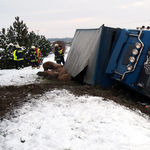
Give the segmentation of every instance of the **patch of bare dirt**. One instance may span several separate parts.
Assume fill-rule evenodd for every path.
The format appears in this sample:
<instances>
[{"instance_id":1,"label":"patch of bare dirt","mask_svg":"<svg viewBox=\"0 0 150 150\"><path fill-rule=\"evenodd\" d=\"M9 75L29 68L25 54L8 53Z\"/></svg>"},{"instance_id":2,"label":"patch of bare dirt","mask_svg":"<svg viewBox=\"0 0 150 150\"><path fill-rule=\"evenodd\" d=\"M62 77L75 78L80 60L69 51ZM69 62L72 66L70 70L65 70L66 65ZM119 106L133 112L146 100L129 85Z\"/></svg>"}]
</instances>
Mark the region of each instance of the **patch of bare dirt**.
<instances>
[{"instance_id":1,"label":"patch of bare dirt","mask_svg":"<svg viewBox=\"0 0 150 150\"><path fill-rule=\"evenodd\" d=\"M44 94L45 92L53 90L57 88L58 89L66 89L70 91L72 93L78 96L87 94L92 96L96 96L103 97L104 101L110 99L121 105L128 107L133 110L138 109L145 114L149 116L150 116L150 108L146 108L145 106L140 103L145 102L149 103L150 99L149 98L129 90L117 85L110 88L103 88L98 85L94 86L92 86L75 81L74 80L66 82L58 81L55 80L51 81L50 80L39 84L34 84L19 86L14 86L0 87L0 119L2 120L5 118L9 119L9 115L13 115L13 112L15 108L19 108L20 107L25 103L26 103L30 100L28 96L33 97Z\"/></svg>"}]
</instances>

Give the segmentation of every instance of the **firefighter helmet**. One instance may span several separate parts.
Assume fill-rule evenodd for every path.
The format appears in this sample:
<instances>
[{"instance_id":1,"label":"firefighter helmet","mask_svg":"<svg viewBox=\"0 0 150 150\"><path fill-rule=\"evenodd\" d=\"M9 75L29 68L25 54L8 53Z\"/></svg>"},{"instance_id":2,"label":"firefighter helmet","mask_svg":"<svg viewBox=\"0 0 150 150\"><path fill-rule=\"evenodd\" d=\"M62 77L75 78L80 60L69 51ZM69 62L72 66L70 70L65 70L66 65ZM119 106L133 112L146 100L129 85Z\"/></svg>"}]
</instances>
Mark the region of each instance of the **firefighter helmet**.
<instances>
[{"instance_id":1,"label":"firefighter helmet","mask_svg":"<svg viewBox=\"0 0 150 150\"><path fill-rule=\"evenodd\" d=\"M16 45L16 48L20 48L20 46L18 45Z\"/></svg>"},{"instance_id":2,"label":"firefighter helmet","mask_svg":"<svg viewBox=\"0 0 150 150\"><path fill-rule=\"evenodd\" d=\"M35 49L35 46L31 46L31 49Z\"/></svg>"},{"instance_id":3,"label":"firefighter helmet","mask_svg":"<svg viewBox=\"0 0 150 150\"><path fill-rule=\"evenodd\" d=\"M58 47L58 44L55 44L55 47Z\"/></svg>"}]
</instances>

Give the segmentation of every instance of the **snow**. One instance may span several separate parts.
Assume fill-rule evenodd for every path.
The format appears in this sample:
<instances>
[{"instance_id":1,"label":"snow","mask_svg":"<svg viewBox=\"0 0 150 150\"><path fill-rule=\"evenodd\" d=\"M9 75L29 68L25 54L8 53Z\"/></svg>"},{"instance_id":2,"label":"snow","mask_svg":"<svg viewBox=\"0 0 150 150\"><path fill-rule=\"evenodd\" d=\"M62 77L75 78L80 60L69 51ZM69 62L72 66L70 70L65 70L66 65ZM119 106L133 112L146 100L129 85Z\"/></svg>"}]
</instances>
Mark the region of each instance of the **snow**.
<instances>
[{"instance_id":1,"label":"snow","mask_svg":"<svg viewBox=\"0 0 150 150\"><path fill-rule=\"evenodd\" d=\"M76 96L64 89L62 90L55 89L52 91L47 92L43 95L38 95L34 98L28 95L28 99L30 99L30 101L20 108L15 110L15 118L12 117L10 120L2 120L0 123L0 150L150 150L150 121L148 117L149 116L139 115L142 114L138 111L133 111L123 106L117 104L111 100L105 100L101 97L95 97L86 95L82 96ZM27 67L21 70L0 70L0 78L1 76L0 84L1 86L18 85L23 85L38 82L40 82L36 73L43 70L42 65L41 68L32 70L32 67ZM54 61L54 55L52 54L43 60L46 61ZM66 53L65 58L66 60L67 54ZM69 51L69 46L67 50Z\"/></svg>"},{"instance_id":2,"label":"snow","mask_svg":"<svg viewBox=\"0 0 150 150\"><path fill-rule=\"evenodd\" d=\"M44 71L43 66L42 68L42 64L40 68L41 69L31 69L31 67L25 67L24 69L18 70L14 69L0 70L0 86L17 85L25 85L35 83L41 82L40 81L37 74L40 71ZM54 59L54 55L53 53L51 54L46 58L44 58L43 63L47 61L50 61L55 62ZM65 60L68 54L69 48L69 47L66 48L65 58Z\"/></svg>"}]
</instances>

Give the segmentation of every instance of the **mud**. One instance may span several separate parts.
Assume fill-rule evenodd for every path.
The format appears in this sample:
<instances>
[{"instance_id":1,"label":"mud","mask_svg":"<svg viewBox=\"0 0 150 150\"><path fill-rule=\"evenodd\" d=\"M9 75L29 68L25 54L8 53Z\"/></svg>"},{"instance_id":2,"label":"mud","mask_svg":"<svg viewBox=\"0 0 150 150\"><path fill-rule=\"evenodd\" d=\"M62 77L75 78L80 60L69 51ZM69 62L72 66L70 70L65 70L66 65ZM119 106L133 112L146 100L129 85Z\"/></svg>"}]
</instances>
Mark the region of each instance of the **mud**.
<instances>
[{"instance_id":1,"label":"mud","mask_svg":"<svg viewBox=\"0 0 150 150\"><path fill-rule=\"evenodd\" d=\"M34 84L19 86L12 86L0 87L0 118L1 120L5 119L3 118L8 119L15 114L13 113L15 109L16 108L20 108L24 104L30 101L29 97L27 96L29 95L34 98L35 97L40 96L46 92L49 91L56 89L66 89L70 91L72 93L78 96L87 94L92 96L96 96L103 97L103 100L112 100L121 105L123 105L133 110L139 110L144 114L150 116L150 107L146 108L144 104L140 104L144 102L148 103L150 102L150 98L146 97L135 92L129 90L117 85L110 88L103 88L98 85L94 86L91 86L74 80L66 82L59 81L55 80L46 80L42 83L38 84Z\"/></svg>"}]
</instances>

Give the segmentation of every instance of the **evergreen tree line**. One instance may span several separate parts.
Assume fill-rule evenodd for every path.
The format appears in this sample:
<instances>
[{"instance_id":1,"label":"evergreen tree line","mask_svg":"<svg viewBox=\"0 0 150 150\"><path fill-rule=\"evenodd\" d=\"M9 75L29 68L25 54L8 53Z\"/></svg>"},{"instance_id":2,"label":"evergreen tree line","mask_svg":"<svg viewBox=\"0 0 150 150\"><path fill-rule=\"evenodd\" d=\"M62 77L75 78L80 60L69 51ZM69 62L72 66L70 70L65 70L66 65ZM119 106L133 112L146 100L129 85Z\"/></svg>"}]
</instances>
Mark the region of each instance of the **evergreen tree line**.
<instances>
[{"instance_id":1,"label":"evergreen tree line","mask_svg":"<svg viewBox=\"0 0 150 150\"><path fill-rule=\"evenodd\" d=\"M32 44L33 46L37 45L40 49L42 54L41 60L42 59L47 56L48 56L48 54L52 52L52 49L50 41L46 40L45 36L36 35L33 31L29 32L28 33L28 28L26 25L22 20L20 22L18 15L16 18L15 16L15 20L13 24L9 29L8 27L7 32L3 27L0 35L0 69L10 69L15 68L15 65L13 59L13 52L15 49L15 45L19 45L22 47L24 54L24 66L28 66L30 65L30 61L29 52L31 48Z\"/></svg>"}]
</instances>

